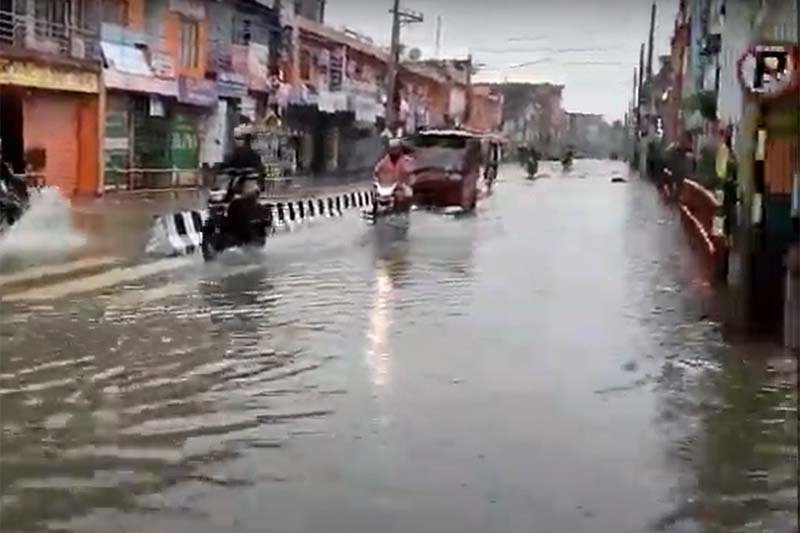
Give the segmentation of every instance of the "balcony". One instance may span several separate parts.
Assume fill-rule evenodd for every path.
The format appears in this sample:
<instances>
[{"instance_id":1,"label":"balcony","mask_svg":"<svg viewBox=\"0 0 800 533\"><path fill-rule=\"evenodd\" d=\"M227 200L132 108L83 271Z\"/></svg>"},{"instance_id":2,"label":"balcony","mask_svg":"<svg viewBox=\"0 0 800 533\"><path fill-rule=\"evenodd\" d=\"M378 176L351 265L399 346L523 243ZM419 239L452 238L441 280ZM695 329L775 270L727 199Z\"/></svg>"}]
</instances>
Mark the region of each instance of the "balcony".
<instances>
[{"instance_id":1,"label":"balcony","mask_svg":"<svg viewBox=\"0 0 800 533\"><path fill-rule=\"evenodd\" d=\"M0 11L0 46L10 55L16 52L23 57L70 63L82 66L92 66L99 68L101 58L98 33L79 27L58 23L28 15L22 15L6 11Z\"/></svg>"}]
</instances>

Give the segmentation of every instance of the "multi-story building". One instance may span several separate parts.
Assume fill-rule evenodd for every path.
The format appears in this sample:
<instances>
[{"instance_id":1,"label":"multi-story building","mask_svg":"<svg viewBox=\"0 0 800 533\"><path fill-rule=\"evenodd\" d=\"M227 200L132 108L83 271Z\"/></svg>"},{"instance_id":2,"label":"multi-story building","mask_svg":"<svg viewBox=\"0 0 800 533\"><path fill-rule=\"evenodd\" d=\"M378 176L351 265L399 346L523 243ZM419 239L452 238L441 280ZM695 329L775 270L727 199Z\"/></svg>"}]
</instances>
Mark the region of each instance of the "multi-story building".
<instances>
[{"instance_id":1,"label":"multi-story building","mask_svg":"<svg viewBox=\"0 0 800 533\"><path fill-rule=\"evenodd\" d=\"M106 188L139 188L198 184L200 176L199 169L204 164L219 163L231 146L231 131L244 116L254 121L267 115L269 101L274 101L279 85L272 78L279 58L269 51L281 48L282 31L276 11L252 0L209 2L202 0L105 0L102 29L106 102L104 151Z\"/></svg>"},{"instance_id":2,"label":"multi-story building","mask_svg":"<svg viewBox=\"0 0 800 533\"><path fill-rule=\"evenodd\" d=\"M406 130L413 130L418 127L435 127L464 126L468 120L470 109L470 72L471 64L469 60L426 60L404 62L399 73L399 84L401 88L401 103L400 116Z\"/></svg>"},{"instance_id":3,"label":"multi-story building","mask_svg":"<svg viewBox=\"0 0 800 533\"><path fill-rule=\"evenodd\" d=\"M566 113L562 106L562 95L564 86L547 83L536 84L526 83L506 83L492 86L495 91L502 94L504 103L503 120L503 132L516 144L533 145L545 157L558 157L566 145Z\"/></svg>"},{"instance_id":4,"label":"multi-story building","mask_svg":"<svg viewBox=\"0 0 800 533\"><path fill-rule=\"evenodd\" d=\"M301 16L295 16L294 20L296 56L294 71L295 79L286 110L287 123L298 135L299 159L301 170L319 172L355 172L374 164L381 152L380 123L384 115L384 82L387 70L388 54L382 49L350 32L340 31Z\"/></svg>"},{"instance_id":5,"label":"multi-story building","mask_svg":"<svg viewBox=\"0 0 800 533\"><path fill-rule=\"evenodd\" d=\"M484 133L495 132L499 131L502 123L503 103L503 98L501 94L495 90L488 84L476 84L472 86L469 118L466 125L471 130Z\"/></svg>"},{"instance_id":6,"label":"multi-story building","mask_svg":"<svg viewBox=\"0 0 800 533\"><path fill-rule=\"evenodd\" d=\"M100 11L98 2L87 0L1 0L0 6L0 134L4 159L10 162L18 173L28 169L44 176L48 184L59 186L67 195L95 193L100 188L99 169L100 72L101 68L100 39Z\"/></svg>"},{"instance_id":7,"label":"multi-story building","mask_svg":"<svg viewBox=\"0 0 800 533\"><path fill-rule=\"evenodd\" d=\"M579 155L586 157L604 158L608 156L612 150L609 137L609 126L605 121L602 115L597 114L570 112L566 114L567 124L565 140Z\"/></svg>"},{"instance_id":8,"label":"multi-story building","mask_svg":"<svg viewBox=\"0 0 800 533\"><path fill-rule=\"evenodd\" d=\"M324 23L325 17L326 0L294 0L293 4L294 12L296 15L304 17L304 18L321 24ZM292 0L283 0L288 1Z\"/></svg>"}]
</instances>

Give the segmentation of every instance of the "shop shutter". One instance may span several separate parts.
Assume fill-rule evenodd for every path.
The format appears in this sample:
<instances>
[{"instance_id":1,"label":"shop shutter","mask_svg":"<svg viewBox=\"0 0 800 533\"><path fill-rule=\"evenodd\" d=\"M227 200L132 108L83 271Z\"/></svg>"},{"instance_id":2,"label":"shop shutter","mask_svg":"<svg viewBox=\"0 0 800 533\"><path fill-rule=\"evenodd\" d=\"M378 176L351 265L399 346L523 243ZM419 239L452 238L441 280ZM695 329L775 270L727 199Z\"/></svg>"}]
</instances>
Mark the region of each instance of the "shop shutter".
<instances>
[{"instance_id":1,"label":"shop shutter","mask_svg":"<svg viewBox=\"0 0 800 533\"><path fill-rule=\"evenodd\" d=\"M765 164L765 182L768 192L772 194L790 194L791 190L793 173L798 167L797 155L799 150L798 139L788 136L774 136L768 136Z\"/></svg>"},{"instance_id":2,"label":"shop shutter","mask_svg":"<svg viewBox=\"0 0 800 533\"><path fill-rule=\"evenodd\" d=\"M60 188L65 195L72 195L77 191L78 179L79 97L65 93L46 91L35 91L25 98L24 109L24 138L26 151L32 148L44 148L46 152L46 165L44 169L46 183Z\"/></svg>"}]
</instances>

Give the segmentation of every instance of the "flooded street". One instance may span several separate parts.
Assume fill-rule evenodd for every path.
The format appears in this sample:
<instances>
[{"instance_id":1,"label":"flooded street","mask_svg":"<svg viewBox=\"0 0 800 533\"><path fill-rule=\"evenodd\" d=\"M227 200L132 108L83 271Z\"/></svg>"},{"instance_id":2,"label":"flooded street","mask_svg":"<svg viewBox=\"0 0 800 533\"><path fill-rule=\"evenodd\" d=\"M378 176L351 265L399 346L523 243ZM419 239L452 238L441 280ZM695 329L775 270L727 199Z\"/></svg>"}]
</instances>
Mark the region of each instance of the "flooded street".
<instances>
[{"instance_id":1,"label":"flooded street","mask_svg":"<svg viewBox=\"0 0 800 533\"><path fill-rule=\"evenodd\" d=\"M729 532L797 532L797 369L795 359L777 347L727 341L718 327L712 289L702 280L675 211L664 205L652 186L631 176L629 183L611 183L612 175L628 175L625 162L578 160L568 176L553 164L543 164L543 178L528 182L517 164L503 167L494 195L480 202L476 215L456 218L415 211L406 236L391 228L368 226L354 213L273 238L262 255L227 254L213 265L199 258L94 257L97 264L74 275L68 269L37 283L6 278L3 291L0 376L2 531L297 532Z\"/></svg>"}]
</instances>

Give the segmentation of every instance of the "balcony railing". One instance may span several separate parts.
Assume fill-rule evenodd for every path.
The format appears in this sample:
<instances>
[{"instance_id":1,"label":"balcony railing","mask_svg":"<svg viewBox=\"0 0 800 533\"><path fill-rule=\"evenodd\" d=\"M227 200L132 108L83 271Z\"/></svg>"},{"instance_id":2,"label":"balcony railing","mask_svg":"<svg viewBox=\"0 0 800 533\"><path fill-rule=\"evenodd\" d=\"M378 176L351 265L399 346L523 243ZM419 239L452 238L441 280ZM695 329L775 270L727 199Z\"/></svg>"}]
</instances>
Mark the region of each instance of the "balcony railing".
<instances>
[{"instance_id":1,"label":"balcony railing","mask_svg":"<svg viewBox=\"0 0 800 533\"><path fill-rule=\"evenodd\" d=\"M98 33L79 27L58 23L28 15L22 15L6 11L0 11L0 46L8 46L19 49L49 54L80 61L99 62L101 56Z\"/></svg>"}]
</instances>

